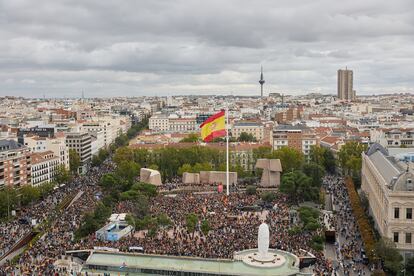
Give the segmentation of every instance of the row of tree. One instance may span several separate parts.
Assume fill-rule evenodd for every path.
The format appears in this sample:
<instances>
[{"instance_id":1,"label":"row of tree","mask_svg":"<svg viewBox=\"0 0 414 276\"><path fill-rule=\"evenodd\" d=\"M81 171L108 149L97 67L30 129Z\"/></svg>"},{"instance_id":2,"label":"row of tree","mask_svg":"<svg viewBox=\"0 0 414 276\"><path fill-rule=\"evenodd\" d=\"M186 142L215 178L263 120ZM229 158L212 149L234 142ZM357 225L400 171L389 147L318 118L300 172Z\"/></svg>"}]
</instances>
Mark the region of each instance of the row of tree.
<instances>
[{"instance_id":1,"label":"row of tree","mask_svg":"<svg viewBox=\"0 0 414 276\"><path fill-rule=\"evenodd\" d=\"M229 137L229 142L257 142L257 140L254 136L254 135L249 133L243 132L242 131L237 139L233 137ZM180 140L181 143L194 143L199 142L201 141L201 137L197 134L195 133L191 133L193 134L190 134L186 137ZM221 142L225 142L225 138L220 137L215 139L212 141L216 143Z\"/></svg>"},{"instance_id":2,"label":"row of tree","mask_svg":"<svg viewBox=\"0 0 414 276\"><path fill-rule=\"evenodd\" d=\"M8 187L0 191L0 220L7 218L11 215L11 211L23 207L28 206L34 202L47 196L53 189L56 183L48 183L37 186L26 185L19 189L14 189Z\"/></svg>"}]
</instances>

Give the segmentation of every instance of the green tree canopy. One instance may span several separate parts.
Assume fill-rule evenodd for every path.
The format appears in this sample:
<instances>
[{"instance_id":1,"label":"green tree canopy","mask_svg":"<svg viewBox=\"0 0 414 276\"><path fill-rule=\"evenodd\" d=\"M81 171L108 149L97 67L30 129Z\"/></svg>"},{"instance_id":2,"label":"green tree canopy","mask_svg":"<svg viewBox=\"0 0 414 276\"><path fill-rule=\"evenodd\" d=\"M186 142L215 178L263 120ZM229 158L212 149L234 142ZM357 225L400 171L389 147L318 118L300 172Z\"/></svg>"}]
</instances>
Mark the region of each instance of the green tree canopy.
<instances>
[{"instance_id":1,"label":"green tree canopy","mask_svg":"<svg viewBox=\"0 0 414 276\"><path fill-rule=\"evenodd\" d=\"M194 233L196 229L196 226L198 222L198 217L195 213L191 213L186 216L186 226L189 232L190 232Z\"/></svg>"},{"instance_id":2,"label":"green tree canopy","mask_svg":"<svg viewBox=\"0 0 414 276\"><path fill-rule=\"evenodd\" d=\"M375 251L376 255L380 257L383 261L384 265L384 268L388 271L396 275L403 269L403 263L402 265L403 258L396 248L396 246L394 242L390 239L386 238L382 238L376 243L375 247Z\"/></svg>"},{"instance_id":3,"label":"green tree canopy","mask_svg":"<svg viewBox=\"0 0 414 276\"><path fill-rule=\"evenodd\" d=\"M298 203L305 200L311 200L316 201L319 197L319 188L312 185L312 179L300 171L296 170L291 172L283 174L280 187L280 191L288 195L290 199Z\"/></svg>"},{"instance_id":4,"label":"green tree canopy","mask_svg":"<svg viewBox=\"0 0 414 276\"><path fill-rule=\"evenodd\" d=\"M200 135L193 133L184 138L180 140L180 143L195 143L199 141L199 136Z\"/></svg>"},{"instance_id":5,"label":"green tree canopy","mask_svg":"<svg viewBox=\"0 0 414 276\"><path fill-rule=\"evenodd\" d=\"M206 235L208 234L210 230L210 226L208 221L209 220L205 219L201 222L201 226L200 227L203 234Z\"/></svg>"},{"instance_id":6,"label":"green tree canopy","mask_svg":"<svg viewBox=\"0 0 414 276\"><path fill-rule=\"evenodd\" d=\"M295 170L299 170L304 162L304 158L303 154L299 151L293 148L289 147L283 147L279 149L272 152L268 157L269 158L276 159L280 159L283 170L283 173L287 173L292 171Z\"/></svg>"},{"instance_id":7,"label":"green tree canopy","mask_svg":"<svg viewBox=\"0 0 414 276\"><path fill-rule=\"evenodd\" d=\"M322 183L322 180L326 173L324 167L318 164L313 162L309 162L304 164L302 170L306 175L312 178L312 185L315 187L320 187Z\"/></svg>"},{"instance_id":8,"label":"green tree canopy","mask_svg":"<svg viewBox=\"0 0 414 276\"><path fill-rule=\"evenodd\" d=\"M257 141L255 137L252 134L244 132L241 132L238 138L238 141L243 142L255 142Z\"/></svg>"},{"instance_id":9,"label":"green tree canopy","mask_svg":"<svg viewBox=\"0 0 414 276\"><path fill-rule=\"evenodd\" d=\"M74 173L77 173L78 171L78 169L81 163L81 161L80 157L78 153L75 149L70 149L69 152L69 157L70 171Z\"/></svg>"},{"instance_id":10,"label":"green tree canopy","mask_svg":"<svg viewBox=\"0 0 414 276\"><path fill-rule=\"evenodd\" d=\"M55 172L55 181L60 184L68 182L70 179L70 174L68 170L66 169L64 165L58 165Z\"/></svg>"}]
</instances>

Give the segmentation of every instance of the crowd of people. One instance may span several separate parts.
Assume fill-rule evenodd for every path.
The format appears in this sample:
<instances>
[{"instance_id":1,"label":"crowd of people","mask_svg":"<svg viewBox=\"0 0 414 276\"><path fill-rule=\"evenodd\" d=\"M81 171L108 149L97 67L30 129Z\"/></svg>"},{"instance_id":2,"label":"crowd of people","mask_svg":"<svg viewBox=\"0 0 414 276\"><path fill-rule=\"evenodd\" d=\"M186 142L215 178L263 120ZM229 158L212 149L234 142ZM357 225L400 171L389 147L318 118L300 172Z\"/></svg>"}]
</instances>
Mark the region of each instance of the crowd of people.
<instances>
[{"instance_id":1,"label":"crowd of people","mask_svg":"<svg viewBox=\"0 0 414 276\"><path fill-rule=\"evenodd\" d=\"M346 186L342 177L334 176L326 176L324 180L324 185L326 190L329 195L332 195L333 201L332 203L336 211L336 214L332 223L337 231L337 240L335 244L336 253L336 257L339 262L338 266L333 269L337 272L341 271L345 275L365 275L367 268L362 257L363 257L363 245L358 226L354 217L351 206Z\"/></svg>"},{"instance_id":2,"label":"crowd of people","mask_svg":"<svg viewBox=\"0 0 414 276\"><path fill-rule=\"evenodd\" d=\"M45 198L35 204L31 204L18 211L18 216L7 222L0 225L0 234L2 238L0 241L0 258L9 251L14 244L19 240L31 232L33 224L32 222L39 224L43 223L50 215L61 201L72 191L76 189L75 183L79 182L77 177L72 182L58 187L50 194Z\"/></svg>"},{"instance_id":3,"label":"crowd of people","mask_svg":"<svg viewBox=\"0 0 414 276\"><path fill-rule=\"evenodd\" d=\"M33 244L29 244L28 249L21 255L17 264L12 265L8 262L0 268L0 274L16 272L20 275L41 275L55 272L54 262L69 250L90 249L96 246L105 246L127 251L130 246L142 246L145 253L209 258L232 259L235 252L257 247L257 231L260 224L264 221L268 223L270 230L270 247L288 251L300 256L307 250L316 256L316 261L312 271L317 275L330 275L340 269L327 260L322 252L314 251L310 245L312 237L315 233L305 232L295 234L289 231L293 225L290 216L291 207L285 195L278 193L272 204L273 208L256 212L242 211L241 207L255 205L261 198L257 195L250 195L242 191L235 191L228 197L216 191L196 193L192 191L184 191L169 197L161 193L150 199L150 213L153 217L164 213L173 223L168 227L160 227L154 235L146 231L136 231L131 235L116 242L105 242L96 240L93 233L80 241L74 240L74 234L80 224L85 213L93 209L99 200L100 189L98 183L102 175L113 170L113 163L107 160L101 167L91 169L87 176L78 177L64 187L56 190L45 199L21 211L19 218L36 219L38 223L53 217L51 225L42 237ZM362 246L353 217L345 187L341 178L331 176L325 178L324 185L328 193L335 195L333 204L338 207L338 215L334 221L330 222L345 237L343 243L337 246L337 253L345 275L350 275L349 271L362 270L361 250ZM30 230L30 226L19 224L17 218L1 226L0 232L4 238L0 244L3 253ZM55 208L67 194L82 191L82 195L73 204L62 210ZM189 231L186 224L186 216L191 213L195 213L199 221L194 232ZM113 213L132 212L133 205L126 201L119 204L114 208ZM210 229L207 235L202 233L200 223L207 219ZM320 229L318 234L323 234Z\"/></svg>"},{"instance_id":4,"label":"crowd of people","mask_svg":"<svg viewBox=\"0 0 414 276\"><path fill-rule=\"evenodd\" d=\"M155 254L222 259L233 259L234 253L243 250L257 247L257 233L259 225L264 221L270 226L270 247L288 251L300 256L304 254L303 250L313 253L316 257L316 263L313 268L316 275L330 275L333 269L331 263L324 258L323 253L315 251L310 247L311 233L290 234L289 230L292 226L289 216L290 208L286 196L277 192L276 198L272 203L276 208L254 212L241 211L243 206L252 206L261 200L258 195L249 195L244 192L232 193L230 197L217 193L197 193L187 192L177 193L174 197L166 196L161 194L152 199L150 204L152 215L166 214L171 220L173 224L169 227L159 229L156 235L151 235L146 231L139 231L116 242L104 242L95 240L93 234L80 243L74 245L74 249L86 249L95 246L116 248L122 251L128 251L128 247L135 246L143 247L145 253ZM195 232L190 232L186 226L186 216L191 213L195 213L199 221ZM116 207L116 212L129 212L133 205L124 203ZM201 231L201 224L202 220L207 220L211 229L206 236Z\"/></svg>"},{"instance_id":5,"label":"crowd of people","mask_svg":"<svg viewBox=\"0 0 414 276\"><path fill-rule=\"evenodd\" d=\"M64 187L55 191L44 201L42 201L31 207L34 210L22 211L21 217L38 218L40 223L47 218L52 221L52 224L46 233L38 240L33 244L29 244L28 247L19 259L17 265L12 265L8 260L4 265L0 267L0 275L14 274L21 275L53 275L54 269L53 264L57 258L65 254L66 250L70 249L74 238L74 232L78 228L85 213L93 209L98 200L97 195L99 191L98 183L102 175L113 170L113 163L107 162L98 168L93 168L89 171L87 176L79 176L74 179ZM65 195L78 192L82 191L81 195L74 203L63 210L54 207L62 201ZM18 233L22 234L26 231L31 231L31 226L25 225L17 226L27 230L18 230ZM11 245L18 240L9 239ZM17 222L9 222L15 224Z\"/></svg>"}]
</instances>

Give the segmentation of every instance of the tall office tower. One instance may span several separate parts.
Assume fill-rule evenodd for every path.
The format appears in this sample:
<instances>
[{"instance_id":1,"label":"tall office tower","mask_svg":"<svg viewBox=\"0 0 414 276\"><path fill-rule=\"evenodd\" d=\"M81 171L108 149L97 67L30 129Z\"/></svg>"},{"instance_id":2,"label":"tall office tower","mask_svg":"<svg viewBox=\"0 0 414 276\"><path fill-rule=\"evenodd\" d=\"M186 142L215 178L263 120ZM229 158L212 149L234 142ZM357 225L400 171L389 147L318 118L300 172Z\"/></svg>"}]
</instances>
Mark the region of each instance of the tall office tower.
<instances>
[{"instance_id":1,"label":"tall office tower","mask_svg":"<svg viewBox=\"0 0 414 276\"><path fill-rule=\"evenodd\" d=\"M353 71L346 68L345 70L341 69L338 70L338 97L340 100L353 101L354 101L356 97L355 92L353 89Z\"/></svg>"},{"instance_id":2,"label":"tall office tower","mask_svg":"<svg viewBox=\"0 0 414 276\"><path fill-rule=\"evenodd\" d=\"M263 85L265 82L264 78L263 77L263 67L261 67L261 73L259 83L261 87L261 97L263 97Z\"/></svg>"}]
</instances>

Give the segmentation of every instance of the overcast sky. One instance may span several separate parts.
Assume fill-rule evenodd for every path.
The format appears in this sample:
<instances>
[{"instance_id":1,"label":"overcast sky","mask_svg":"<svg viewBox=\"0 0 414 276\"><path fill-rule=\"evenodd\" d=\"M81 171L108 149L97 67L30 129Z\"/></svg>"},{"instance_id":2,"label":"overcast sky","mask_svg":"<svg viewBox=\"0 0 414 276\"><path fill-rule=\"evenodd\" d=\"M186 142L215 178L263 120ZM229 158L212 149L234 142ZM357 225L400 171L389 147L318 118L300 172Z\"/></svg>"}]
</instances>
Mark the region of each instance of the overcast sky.
<instances>
[{"instance_id":1,"label":"overcast sky","mask_svg":"<svg viewBox=\"0 0 414 276\"><path fill-rule=\"evenodd\" d=\"M83 90L86 97L105 96L122 96L196 94L260 95L260 88L258 82L261 64L264 68L265 93L274 92L293 94L302 94L311 92L336 93L336 69L347 67L354 70L354 87L358 94L405 92L414 92L414 0L348 0L344 1L324 0L271 0L267 1L249 0L242 1L222 0L183 1L93 0L66 1L58 0L0 0L0 96L9 95L59 97L69 97L80 96Z\"/></svg>"}]
</instances>

